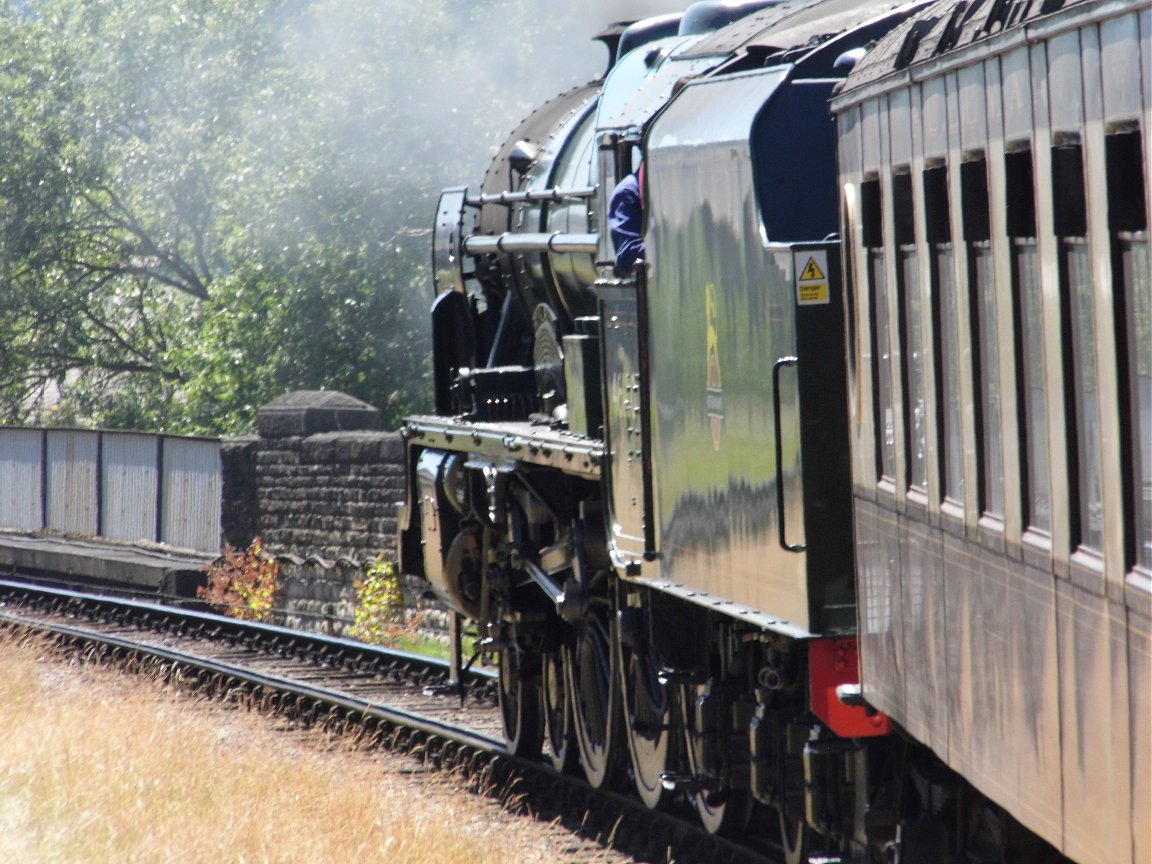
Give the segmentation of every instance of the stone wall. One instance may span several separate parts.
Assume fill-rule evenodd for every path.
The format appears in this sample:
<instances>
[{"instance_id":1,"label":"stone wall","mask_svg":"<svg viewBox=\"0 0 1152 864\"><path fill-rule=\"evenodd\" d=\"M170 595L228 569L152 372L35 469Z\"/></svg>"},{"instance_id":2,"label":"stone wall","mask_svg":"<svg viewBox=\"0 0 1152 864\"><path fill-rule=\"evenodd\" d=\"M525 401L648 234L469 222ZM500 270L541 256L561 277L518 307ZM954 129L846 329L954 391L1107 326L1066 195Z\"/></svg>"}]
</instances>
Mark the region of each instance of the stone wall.
<instances>
[{"instance_id":1,"label":"stone wall","mask_svg":"<svg viewBox=\"0 0 1152 864\"><path fill-rule=\"evenodd\" d=\"M394 561L396 544L396 504L404 498L404 445L398 433L379 430L379 411L351 397L328 391L292 392L260 409L257 439L234 439L224 446L224 537L233 546L245 546L257 535L281 564L282 592L277 601L286 625L344 636L354 620L354 583L364 575L365 568L379 557ZM420 599L410 590L407 605L414 610ZM425 618L431 623L443 618L432 610Z\"/></svg>"},{"instance_id":2,"label":"stone wall","mask_svg":"<svg viewBox=\"0 0 1152 864\"><path fill-rule=\"evenodd\" d=\"M404 496L403 445L396 432L350 431L260 439L257 452L259 532L270 548L307 557L360 562L370 561L381 555L391 556L395 546L395 506Z\"/></svg>"}]
</instances>

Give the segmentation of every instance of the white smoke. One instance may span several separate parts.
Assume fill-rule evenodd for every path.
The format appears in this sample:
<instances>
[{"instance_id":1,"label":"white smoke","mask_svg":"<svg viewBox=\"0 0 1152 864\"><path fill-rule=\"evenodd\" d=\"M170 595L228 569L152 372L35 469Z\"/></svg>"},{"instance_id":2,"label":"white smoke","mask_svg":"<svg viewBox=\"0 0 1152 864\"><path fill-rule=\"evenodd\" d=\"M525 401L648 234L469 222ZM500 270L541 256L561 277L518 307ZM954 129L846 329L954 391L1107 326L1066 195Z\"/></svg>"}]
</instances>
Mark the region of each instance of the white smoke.
<instances>
[{"instance_id":1,"label":"white smoke","mask_svg":"<svg viewBox=\"0 0 1152 864\"><path fill-rule=\"evenodd\" d=\"M461 183L473 186L479 180L495 147L531 111L552 96L604 74L608 52L594 37L610 24L683 9L687 4L670 0L545 0L482 0L476 3L451 0L426 6L403 0L317 0L296 44L303 64L314 71L315 103L339 107L332 125L334 158L346 153L346 170L372 186L372 174L393 183L401 173L416 187L434 191L442 186Z\"/></svg>"}]
</instances>

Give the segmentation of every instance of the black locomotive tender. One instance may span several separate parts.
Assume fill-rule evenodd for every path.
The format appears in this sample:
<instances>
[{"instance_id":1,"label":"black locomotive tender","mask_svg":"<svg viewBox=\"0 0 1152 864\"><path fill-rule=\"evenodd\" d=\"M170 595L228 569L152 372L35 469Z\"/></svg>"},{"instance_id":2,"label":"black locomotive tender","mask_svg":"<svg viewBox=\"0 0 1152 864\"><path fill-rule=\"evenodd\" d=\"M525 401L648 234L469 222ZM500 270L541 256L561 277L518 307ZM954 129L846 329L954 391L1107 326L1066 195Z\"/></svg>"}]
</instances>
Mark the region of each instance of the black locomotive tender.
<instances>
[{"instance_id":1,"label":"black locomotive tender","mask_svg":"<svg viewBox=\"0 0 1152 864\"><path fill-rule=\"evenodd\" d=\"M1151 862L1152 301L1150 297L1148 132L1152 113L1152 10L1144 0L967 0L899 5L871 0L778 3L708 2L601 34L613 58L606 76L540 107L501 147L479 191L446 189L436 218L433 326L436 414L406 421L410 491L401 517L403 564L460 615L477 623L483 655L498 665L508 748L585 774L592 785L629 784L653 808L685 794L708 827L777 833L790 862L816 851L854 861L1047 861L1058 852L1079 862ZM605 215L612 188L643 159L646 259L632 276L615 277Z\"/></svg>"}]
</instances>

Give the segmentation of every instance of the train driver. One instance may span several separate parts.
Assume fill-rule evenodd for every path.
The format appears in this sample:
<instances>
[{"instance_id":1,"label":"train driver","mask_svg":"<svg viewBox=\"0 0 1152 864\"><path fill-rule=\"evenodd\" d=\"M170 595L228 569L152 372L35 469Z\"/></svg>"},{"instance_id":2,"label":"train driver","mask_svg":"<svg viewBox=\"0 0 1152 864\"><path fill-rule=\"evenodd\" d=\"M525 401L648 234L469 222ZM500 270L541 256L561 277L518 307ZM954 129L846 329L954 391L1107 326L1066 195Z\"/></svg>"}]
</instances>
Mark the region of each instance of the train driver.
<instances>
[{"instance_id":1,"label":"train driver","mask_svg":"<svg viewBox=\"0 0 1152 864\"><path fill-rule=\"evenodd\" d=\"M644 171L644 165L642 161L636 171L625 176L614 189L609 203L609 230L615 253L615 273L619 278L628 275L638 264L642 264L644 256L642 187Z\"/></svg>"}]
</instances>

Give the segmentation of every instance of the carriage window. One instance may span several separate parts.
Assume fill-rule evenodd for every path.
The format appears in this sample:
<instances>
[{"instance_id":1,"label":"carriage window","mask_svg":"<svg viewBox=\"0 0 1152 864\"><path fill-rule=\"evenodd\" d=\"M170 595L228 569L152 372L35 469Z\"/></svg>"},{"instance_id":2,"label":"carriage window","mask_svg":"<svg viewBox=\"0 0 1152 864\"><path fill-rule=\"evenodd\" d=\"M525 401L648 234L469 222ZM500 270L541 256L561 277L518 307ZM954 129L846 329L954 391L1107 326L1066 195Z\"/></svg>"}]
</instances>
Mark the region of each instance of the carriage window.
<instances>
[{"instance_id":1,"label":"carriage window","mask_svg":"<svg viewBox=\"0 0 1152 864\"><path fill-rule=\"evenodd\" d=\"M1103 508L1101 479L1096 350L1096 320L1090 256L1088 244L1082 147L1076 143L1053 147L1052 174L1053 189L1059 191L1054 197L1055 226L1060 248L1059 261L1062 297L1071 338L1070 369L1066 371L1073 397L1072 421L1074 452L1072 532L1081 547L1097 551L1101 549Z\"/></svg>"},{"instance_id":2,"label":"carriage window","mask_svg":"<svg viewBox=\"0 0 1152 864\"><path fill-rule=\"evenodd\" d=\"M1152 571L1152 264L1150 260L1141 133L1135 130L1108 136L1106 147L1110 230L1112 234L1115 258L1114 272L1118 281L1116 296L1123 304L1122 318L1126 330L1122 345L1121 369L1127 372L1122 384L1122 410L1128 415L1124 424L1122 455L1125 464L1133 466L1126 476L1128 486L1125 492L1128 516L1129 558L1137 566Z\"/></svg>"},{"instance_id":3,"label":"carriage window","mask_svg":"<svg viewBox=\"0 0 1152 864\"><path fill-rule=\"evenodd\" d=\"M877 449L877 464L881 478L893 478L895 474L894 418L892 408L890 330L885 273L881 192L879 180L869 180L861 183L861 203L863 242L867 248L872 332L874 351L873 375Z\"/></svg>"},{"instance_id":4,"label":"carriage window","mask_svg":"<svg viewBox=\"0 0 1152 864\"><path fill-rule=\"evenodd\" d=\"M965 242L968 256L972 301L976 314L979 344L977 355L977 378L980 396L976 403L980 468L979 483L982 512L1002 518L1004 510L1003 491L1004 484L1001 433L1001 407L995 274L990 239L988 186L986 161L981 159L965 162L961 167L961 187Z\"/></svg>"},{"instance_id":5,"label":"carriage window","mask_svg":"<svg viewBox=\"0 0 1152 864\"><path fill-rule=\"evenodd\" d=\"M1021 395L1017 405L1023 438L1023 457L1025 523L1031 529L1047 534L1051 528L1051 512L1049 486L1049 445L1043 338L1044 331L1037 246L1032 152L1028 149L1006 153L1007 222L1012 252L1012 266L1016 303L1016 316L1020 323L1020 346L1021 360L1018 364L1018 391Z\"/></svg>"},{"instance_id":6,"label":"carriage window","mask_svg":"<svg viewBox=\"0 0 1152 864\"><path fill-rule=\"evenodd\" d=\"M954 274L949 212L947 167L943 165L927 169L923 174L927 239L930 247L931 278L936 291L936 329L939 334L937 364L938 373L939 416L943 426L942 455L943 496L961 504L963 500L963 456L961 440L961 415L962 409L959 374L960 358L958 343L959 314Z\"/></svg>"},{"instance_id":7,"label":"carriage window","mask_svg":"<svg viewBox=\"0 0 1152 864\"><path fill-rule=\"evenodd\" d=\"M924 367L921 319L921 291L914 232L914 205L911 173L904 171L893 176L895 237L898 259L897 273L900 304L902 311L901 342L904 346L902 375L905 395L904 406L904 427L907 431L905 459L908 467L907 481L910 488L926 492L926 425L924 391Z\"/></svg>"}]
</instances>

